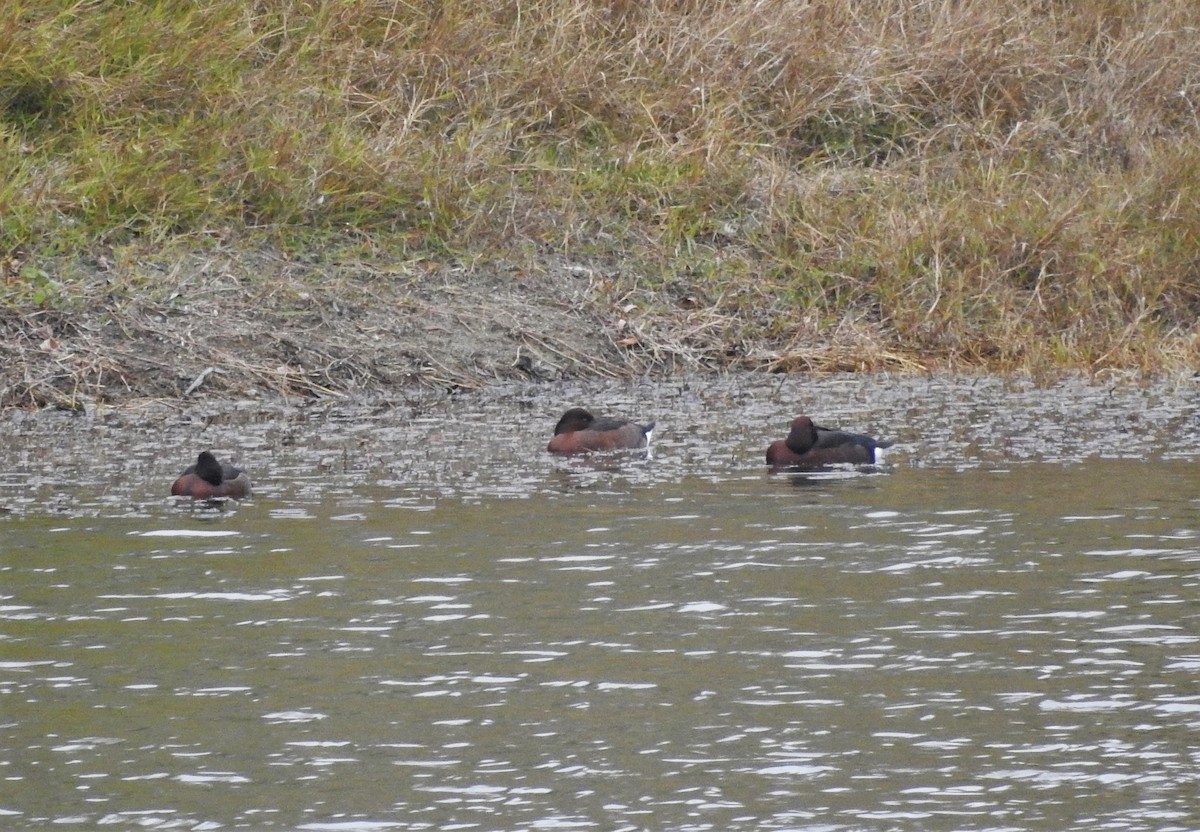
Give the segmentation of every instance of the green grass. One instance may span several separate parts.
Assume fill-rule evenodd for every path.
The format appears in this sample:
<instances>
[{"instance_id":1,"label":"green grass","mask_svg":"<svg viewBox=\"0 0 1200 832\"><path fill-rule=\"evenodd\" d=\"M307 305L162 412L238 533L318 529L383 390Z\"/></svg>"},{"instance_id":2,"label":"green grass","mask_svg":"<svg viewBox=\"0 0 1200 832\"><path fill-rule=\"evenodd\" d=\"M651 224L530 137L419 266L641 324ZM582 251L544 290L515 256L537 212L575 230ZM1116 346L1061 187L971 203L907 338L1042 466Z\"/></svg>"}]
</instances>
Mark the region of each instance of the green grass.
<instances>
[{"instance_id":1,"label":"green grass","mask_svg":"<svg viewBox=\"0 0 1200 832\"><path fill-rule=\"evenodd\" d=\"M635 299L662 333L682 316L663 286L692 287L723 338L758 343L772 366L788 366L788 351L844 336L925 365L1156 367L1196 363L1200 349L1200 76L1200 6L1191 0L924 0L912 3L701 0L355 1L298 3L15 0L0 7L0 254L8 263L0 307L69 306L73 287L47 264L115 246L143 250L218 237L305 251L347 238L404 255L522 260L547 251L620 260L626 276L612 291Z\"/></svg>"}]
</instances>

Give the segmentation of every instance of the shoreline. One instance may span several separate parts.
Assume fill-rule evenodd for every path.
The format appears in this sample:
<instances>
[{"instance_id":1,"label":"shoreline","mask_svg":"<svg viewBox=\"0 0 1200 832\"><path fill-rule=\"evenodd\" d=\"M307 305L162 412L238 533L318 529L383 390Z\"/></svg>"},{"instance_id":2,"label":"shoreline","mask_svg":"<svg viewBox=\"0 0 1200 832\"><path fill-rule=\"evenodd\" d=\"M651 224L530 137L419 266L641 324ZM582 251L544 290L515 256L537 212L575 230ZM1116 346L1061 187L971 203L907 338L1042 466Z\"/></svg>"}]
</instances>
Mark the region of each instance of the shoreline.
<instances>
[{"instance_id":1,"label":"shoreline","mask_svg":"<svg viewBox=\"0 0 1200 832\"><path fill-rule=\"evenodd\" d=\"M408 390L474 390L492 383L517 380L554 381L733 372L792 373L854 372L1092 374L1106 371L1160 375L1188 369L1186 360L1172 362L1166 354L1151 367L983 361L961 354L934 355L904 343L883 324L856 318L788 321L786 337L770 338L758 315L732 316L687 287L639 279L634 265L552 256L528 265L456 261L298 258L263 249L211 249L150 257L134 253L42 266L46 274L55 269L56 296L38 308L0 308L0 409L50 407L75 409L147 399L177 400L381 395Z\"/></svg>"}]
</instances>

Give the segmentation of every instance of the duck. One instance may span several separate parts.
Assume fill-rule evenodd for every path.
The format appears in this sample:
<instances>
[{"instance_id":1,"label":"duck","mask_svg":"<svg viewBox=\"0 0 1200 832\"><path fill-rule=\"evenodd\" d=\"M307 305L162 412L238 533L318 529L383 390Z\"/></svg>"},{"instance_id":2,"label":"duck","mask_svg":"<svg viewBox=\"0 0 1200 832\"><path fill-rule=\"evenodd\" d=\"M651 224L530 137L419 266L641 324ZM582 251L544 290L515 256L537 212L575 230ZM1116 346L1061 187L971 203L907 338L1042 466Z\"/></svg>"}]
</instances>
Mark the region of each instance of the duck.
<instances>
[{"instance_id":1,"label":"duck","mask_svg":"<svg viewBox=\"0 0 1200 832\"><path fill-rule=\"evenodd\" d=\"M878 440L866 435L818 426L807 416L797 416L791 423L788 438L771 442L766 451L766 463L776 467L816 467L840 463L859 464L874 464L877 458L876 453L877 449L890 447L894 442Z\"/></svg>"},{"instance_id":2,"label":"duck","mask_svg":"<svg viewBox=\"0 0 1200 832\"><path fill-rule=\"evenodd\" d=\"M220 463L210 451L204 451L198 454L196 463L185 468L172 485L171 495L206 500L221 498L243 499L250 494L250 481L245 471L229 463Z\"/></svg>"},{"instance_id":3,"label":"duck","mask_svg":"<svg viewBox=\"0 0 1200 832\"><path fill-rule=\"evenodd\" d=\"M628 420L610 417L596 417L586 409L577 407L566 411L555 426L554 435L546 447L549 452L564 455L623 449L635 449L647 447L656 423L641 425Z\"/></svg>"}]
</instances>

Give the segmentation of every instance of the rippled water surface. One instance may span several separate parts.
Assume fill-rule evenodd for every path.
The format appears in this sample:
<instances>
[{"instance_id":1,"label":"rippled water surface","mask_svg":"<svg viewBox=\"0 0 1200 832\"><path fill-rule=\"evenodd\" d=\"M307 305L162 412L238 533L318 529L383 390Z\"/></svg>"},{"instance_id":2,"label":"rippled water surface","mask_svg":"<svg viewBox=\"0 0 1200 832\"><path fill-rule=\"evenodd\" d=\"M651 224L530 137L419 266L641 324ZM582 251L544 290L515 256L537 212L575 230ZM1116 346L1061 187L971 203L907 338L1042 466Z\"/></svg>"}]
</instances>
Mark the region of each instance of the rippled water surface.
<instances>
[{"instance_id":1,"label":"rippled water surface","mask_svg":"<svg viewBox=\"0 0 1200 832\"><path fill-rule=\"evenodd\" d=\"M1185 830L1200 823L1200 382L1029 381L865 376L503 388L450 400L175 409L160 405L84 415L12 414L0 438L0 828L412 830ZM805 476L767 473L761 451L798 412L898 441L880 468ZM660 422L653 455L584 460L551 459L542 450L558 413L574 403ZM206 447L249 467L257 494L231 511L174 504L163 496L178 469Z\"/></svg>"}]
</instances>

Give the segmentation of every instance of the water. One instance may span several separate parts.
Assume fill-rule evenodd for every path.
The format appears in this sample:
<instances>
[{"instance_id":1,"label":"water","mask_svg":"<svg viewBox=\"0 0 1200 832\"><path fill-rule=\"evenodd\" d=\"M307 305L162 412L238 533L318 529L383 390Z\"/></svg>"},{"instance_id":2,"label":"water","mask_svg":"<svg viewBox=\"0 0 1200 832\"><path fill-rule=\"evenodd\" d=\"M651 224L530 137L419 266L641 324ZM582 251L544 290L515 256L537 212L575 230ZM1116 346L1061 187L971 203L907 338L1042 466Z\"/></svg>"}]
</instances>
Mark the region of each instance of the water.
<instances>
[{"instance_id":1,"label":"water","mask_svg":"<svg viewBox=\"0 0 1200 832\"><path fill-rule=\"evenodd\" d=\"M1195 381L1111 384L1075 379L1046 387L1019 380L869 378L729 379L601 386L505 388L452 400L176 411L160 406L83 417L20 413L9 420L0 449L0 823L6 829L74 828L387 830L530 829L667 830L1195 830L1200 769L1200 485ZM797 412L898 441L883 467L810 476L768 475L759 460ZM660 421L654 455L600 460L552 459L540 451L559 411L577 402ZM162 496L179 468L203 446L238 458L255 476L257 496L229 512L173 505Z\"/></svg>"}]
</instances>

